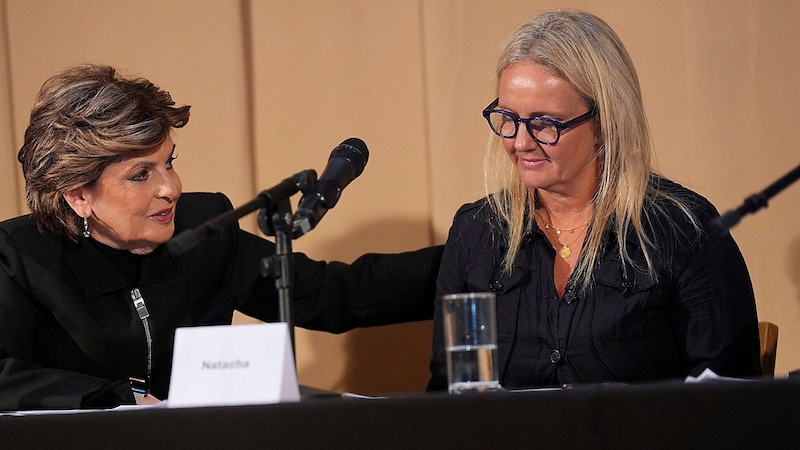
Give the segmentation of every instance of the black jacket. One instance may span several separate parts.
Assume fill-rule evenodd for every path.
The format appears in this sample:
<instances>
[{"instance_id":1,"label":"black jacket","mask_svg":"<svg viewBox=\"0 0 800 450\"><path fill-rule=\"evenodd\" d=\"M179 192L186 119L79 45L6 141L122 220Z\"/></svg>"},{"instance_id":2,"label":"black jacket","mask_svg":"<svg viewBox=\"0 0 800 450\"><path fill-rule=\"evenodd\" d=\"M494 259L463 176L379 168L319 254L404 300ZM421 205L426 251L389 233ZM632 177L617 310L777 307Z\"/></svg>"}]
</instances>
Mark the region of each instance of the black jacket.
<instances>
[{"instance_id":1,"label":"black jacket","mask_svg":"<svg viewBox=\"0 0 800 450\"><path fill-rule=\"evenodd\" d=\"M759 340L754 296L747 268L737 245L727 232L723 237L709 229L698 233L684 214L671 202L659 200L660 210L650 209L644 225L650 228L657 250L653 255L658 278L657 282L633 266L624 271L616 252L616 238L611 230L605 237L606 246L594 274L590 291L581 294L570 282L563 298L559 299L554 284L553 268L556 252L538 226L525 239L509 275L499 269L507 246L493 219L485 199L462 207L455 216L443 256L438 283L434 327L434 349L429 390L447 388L440 296L449 292L496 292L499 378L503 387L512 389L592 382L629 382L698 376L706 367L723 376L759 376ZM656 178L652 179L668 192L686 200L701 225L708 225L719 213L705 198L674 183ZM626 242L639 268L646 267L638 242L631 235Z\"/></svg>"},{"instance_id":2,"label":"black jacket","mask_svg":"<svg viewBox=\"0 0 800 450\"><path fill-rule=\"evenodd\" d=\"M175 328L185 326L230 324L234 310L265 321L279 320L278 296L274 279L260 277L261 258L274 254L274 244L231 225L187 253L176 257L163 246L141 260L139 282L134 286L112 268L104 252L84 238L76 244L40 233L26 215L0 223L0 410L49 409L89 407L110 407L133 401L127 378L146 376L147 348L144 327L131 301L131 289L138 288L147 305L153 344L152 391L156 397L164 399L168 393ZM297 326L338 333L357 327L430 319L433 312L433 295L441 248L434 247L413 252L391 255L366 254L351 264L314 261L302 254L295 254L294 320ZM222 194L187 193L180 196L176 212L176 234L195 227L231 208L230 201Z\"/></svg>"}]
</instances>

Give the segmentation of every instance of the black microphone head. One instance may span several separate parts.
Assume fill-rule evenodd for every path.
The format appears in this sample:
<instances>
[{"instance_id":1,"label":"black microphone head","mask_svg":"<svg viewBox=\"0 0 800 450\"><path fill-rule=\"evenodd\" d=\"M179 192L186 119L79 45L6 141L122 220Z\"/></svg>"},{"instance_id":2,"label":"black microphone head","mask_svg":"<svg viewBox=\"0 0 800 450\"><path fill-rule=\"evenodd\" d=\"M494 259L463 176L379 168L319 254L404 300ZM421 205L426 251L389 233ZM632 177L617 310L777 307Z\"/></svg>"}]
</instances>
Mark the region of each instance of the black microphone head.
<instances>
[{"instance_id":1,"label":"black microphone head","mask_svg":"<svg viewBox=\"0 0 800 450\"><path fill-rule=\"evenodd\" d=\"M293 224L294 230L293 236L295 239L313 229L326 212L337 204L343 189L363 172L369 157L369 152L366 145L360 138L349 138L337 146L331 153L326 167L316 181L314 191L303 195L294 216Z\"/></svg>"},{"instance_id":2,"label":"black microphone head","mask_svg":"<svg viewBox=\"0 0 800 450\"><path fill-rule=\"evenodd\" d=\"M358 138L352 137L342 142L330 155L329 160L333 158L340 157L345 158L350 161L355 171L355 177L358 177L363 171L369 159L369 151L364 141Z\"/></svg>"}]
</instances>

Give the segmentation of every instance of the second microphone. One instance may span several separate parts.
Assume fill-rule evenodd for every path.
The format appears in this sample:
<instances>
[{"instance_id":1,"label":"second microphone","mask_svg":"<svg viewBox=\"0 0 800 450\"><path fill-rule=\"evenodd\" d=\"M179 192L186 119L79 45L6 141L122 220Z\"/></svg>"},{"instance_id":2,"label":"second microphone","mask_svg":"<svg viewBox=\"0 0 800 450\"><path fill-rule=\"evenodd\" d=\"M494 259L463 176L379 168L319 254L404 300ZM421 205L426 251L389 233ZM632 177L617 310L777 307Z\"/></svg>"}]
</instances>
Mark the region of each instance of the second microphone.
<instances>
[{"instance_id":1,"label":"second microphone","mask_svg":"<svg viewBox=\"0 0 800 450\"><path fill-rule=\"evenodd\" d=\"M333 208L338 201L344 188L362 173L368 161L369 153L367 146L360 138L349 138L336 147L332 152L324 170L318 179L314 190L301 198L293 220L293 238L298 238L313 229L329 209Z\"/></svg>"}]
</instances>

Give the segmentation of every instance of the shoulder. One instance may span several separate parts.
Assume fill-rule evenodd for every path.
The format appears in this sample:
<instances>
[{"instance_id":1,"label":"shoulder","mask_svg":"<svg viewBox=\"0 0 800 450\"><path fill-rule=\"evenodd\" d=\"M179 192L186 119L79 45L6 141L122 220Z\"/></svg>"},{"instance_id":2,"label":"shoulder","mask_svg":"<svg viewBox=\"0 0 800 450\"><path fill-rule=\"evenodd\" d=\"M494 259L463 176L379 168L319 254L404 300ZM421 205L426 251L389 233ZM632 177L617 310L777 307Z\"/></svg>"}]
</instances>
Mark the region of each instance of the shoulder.
<instances>
[{"instance_id":1,"label":"shoulder","mask_svg":"<svg viewBox=\"0 0 800 450\"><path fill-rule=\"evenodd\" d=\"M22 268L25 260L36 261L37 267L49 267L57 261L62 253L65 243L59 237L49 234L42 233L30 219L30 215L24 215L0 222L0 268L10 274L15 273L24 277L26 270Z\"/></svg>"},{"instance_id":2,"label":"shoulder","mask_svg":"<svg viewBox=\"0 0 800 450\"><path fill-rule=\"evenodd\" d=\"M30 214L28 214L4 220L0 224L0 235L2 235L2 242L7 243L13 243L13 245L39 246L43 246L49 243L56 244L60 242L59 238L41 233L31 219Z\"/></svg>"},{"instance_id":3,"label":"shoulder","mask_svg":"<svg viewBox=\"0 0 800 450\"><path fill-rule=\"evenodd\" d=\"M183 193L179 199L176 208L176 229L180 230L193 227L213 218L233 208L231 201L223 193L193 192Z\"/></svg>"},{"instance_id":4,"label":"shoulder","mask_svg":"<svg viewBox=\"0 0 800 450\"><path fill-rule=\"evenodd\" d=\"M654 233L653 237L662 245L669 243L683 247L687 246L702 245L710 240L715 240L717 233L713 232L715 221L719 216L717 209L706 197L673 181L661 177L653 176L650 181L654 194L650 201L645 208L645 217L650 229Z\"/></svg>"},{"instance_id":5,"label":"shoulder","mask_svg":"<svg viewBox=\"0 0 800 450\"><path fill-rule=\"evenodd\" d=\"M30 219L30 214L15 217L0 221L0 229L10 233L15 230L22 228L34 227L34 226Z\"/></svg>"},{"instance_id":6,"label":"shoulder","mask_svg":"<svg viewBox=\"0 0 800 450\"><path fill-rule=\"evenodd\" d=\"M477 201L462 205L456 213L449 232L446 246L452 250L459 249L464 252L483 251L494 246L502 237L494 223L496 223L491 206L485 197Z\"/></svg>"},{"instance_id":7,"label":"shoulder","mask_svg":"<svg viewBox=\"0 0 800 450\"><path fill-rule=\"evenodd\" d=\"M654 175L651 179L650 184L653 192L649 209L651 210L660 211L674 221L684 221L695 222L701 226L719 215L715 206L704 196L671 180Z\"/></svg>"},{"instance_id":8,"label":"shoulder","mask_svg":"<svg viewBox=\"0 0 800 450\"><path fill-rule=\"evenodd\" d=\"M474 229L478 228L482 229L488 227L492 220L492 209L487 198L485 197L474 202L462 205L457 211L454 217L452 225L452 229L457 230L462 230L466 228Z\"/></svg>"},{"instance_id":9,"label":"shoulder","mask_svg":"<svg viewBox=\"0 0 800 450\"><path fill-rule=\"evenodd\" d=\"M488 220L492 218L492 213L488 198L484 197L476 201L462 205L457 211L455 217L456 219L467 220L472 220L477 219Z\"/></svg>"}]
</instances>

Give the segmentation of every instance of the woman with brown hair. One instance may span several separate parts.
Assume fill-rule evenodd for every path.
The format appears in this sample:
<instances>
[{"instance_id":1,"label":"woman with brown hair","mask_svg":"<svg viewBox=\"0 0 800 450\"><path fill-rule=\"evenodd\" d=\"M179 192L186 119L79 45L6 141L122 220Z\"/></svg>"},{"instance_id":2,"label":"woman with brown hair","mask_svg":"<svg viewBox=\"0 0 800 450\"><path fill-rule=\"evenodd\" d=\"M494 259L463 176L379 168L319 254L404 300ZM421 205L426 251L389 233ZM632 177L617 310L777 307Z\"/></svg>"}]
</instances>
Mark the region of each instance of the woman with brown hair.
<instances>
[{"instance_id":1,"label":"woman with brown hair","mask_svg":"<svg viewBox=\"0 0 800 450\"><path fill-rule=\"evenodd\" d=\"M123 76L110 66L82 65L65 70L44 83L37 98L18 158L22 165L30 214L0 222L0 410L104 408L125 404L157 402L168 394L175 329L183 326L230 325L235 310L265 321L278 320L278 295L274 281L260 276L260 260L275 253L274 244L232 225L184 254L172 255L164 244L176 233L194 228L233 208L224 194L184 193L174 165L178 152L170 131L188 124L190 106L176 106L169 93L143 78ZM442 248L435 247L401 254L366 254L350 264L314 261L301 254L294 254L294 322L301 327L340 333L355 327L428 319L432 316L434 281Z\"/></svg>"}]
</instances>

